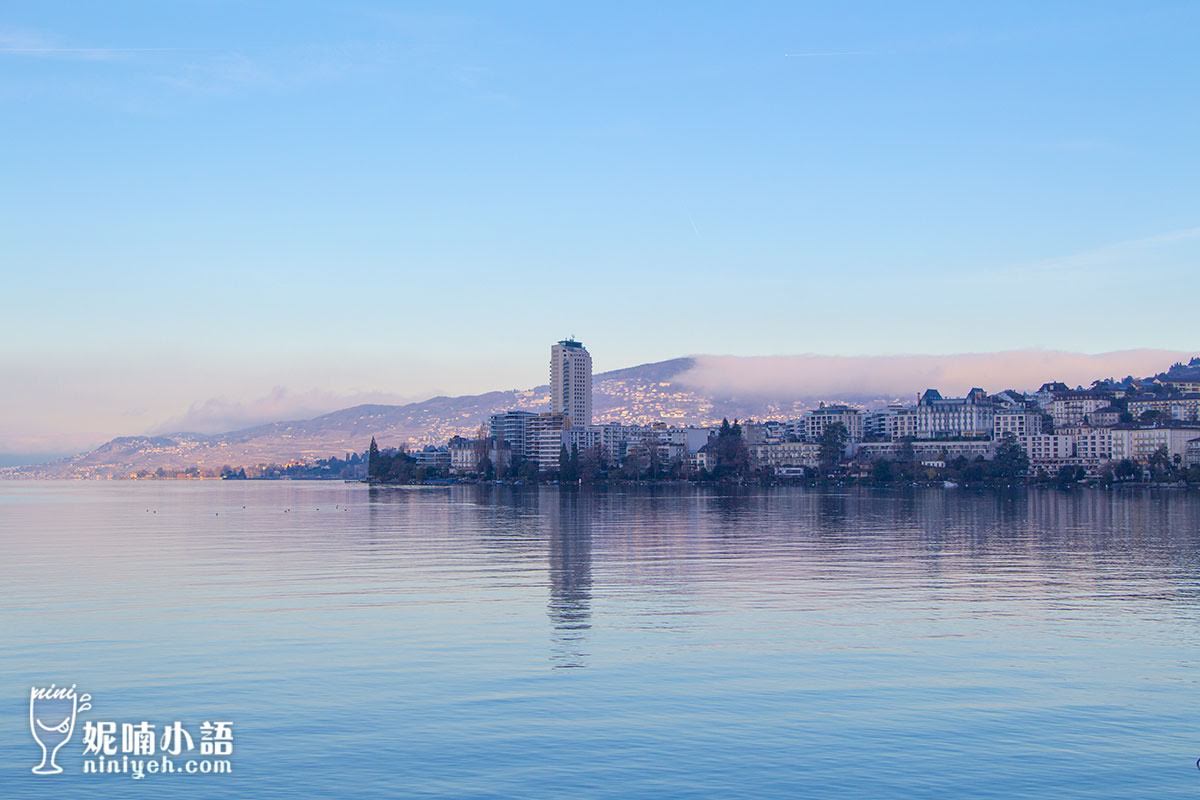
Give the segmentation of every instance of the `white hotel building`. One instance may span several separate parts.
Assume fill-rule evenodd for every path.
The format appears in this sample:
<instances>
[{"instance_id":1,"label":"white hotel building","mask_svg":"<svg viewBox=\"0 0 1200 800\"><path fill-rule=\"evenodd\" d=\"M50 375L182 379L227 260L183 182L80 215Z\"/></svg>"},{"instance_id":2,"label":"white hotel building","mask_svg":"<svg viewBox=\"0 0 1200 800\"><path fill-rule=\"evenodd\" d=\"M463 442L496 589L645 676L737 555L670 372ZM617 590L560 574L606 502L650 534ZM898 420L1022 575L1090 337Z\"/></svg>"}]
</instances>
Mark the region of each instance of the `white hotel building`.
<instances>
[{"instance_id":1,"label":"white hotel building","mask_svg":"<svg viewBox=\"0 0 1200 800\"><path fill-rule=\"evenodd\" d=\"M922 394L916 409L916 438L925 439L991 438L993 431L996 409L994 404L981 388L974 388L963 398L943 398L936 389L928 389Z\"/></svg>"}]
</instances>

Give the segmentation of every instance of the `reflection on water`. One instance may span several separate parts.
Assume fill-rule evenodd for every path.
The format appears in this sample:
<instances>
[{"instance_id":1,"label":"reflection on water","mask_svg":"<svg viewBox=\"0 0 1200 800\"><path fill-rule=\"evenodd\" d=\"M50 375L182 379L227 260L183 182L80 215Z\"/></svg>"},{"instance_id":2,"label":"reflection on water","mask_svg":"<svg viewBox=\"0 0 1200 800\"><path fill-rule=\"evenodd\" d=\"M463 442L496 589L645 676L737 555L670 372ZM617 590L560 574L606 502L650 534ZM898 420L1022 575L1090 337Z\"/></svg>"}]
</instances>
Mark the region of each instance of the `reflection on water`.
<instances>
[{"instance_id":1,"label":"reflection on water","mask_svg":"<svg viewBox=\"0 0 1200 800\"><path fill-rule=\"evenodd\" d=\"M593 506L594 494L572 491L554 492L546 506L546 525L549 547L550 600L548 606L549 615L554 628L555 650L553 659L558 667L582 667L585 662L585 636L590 626L590 607L592 582L591 527L595 510Z\"/></svg>"},{"instance_id":2,"label":"reflection on water","mask_svg":"<svg viewBox=\"0 0 1200 800\"><path fill-rule=\"evenodd\" d=\"M1192 797L1200 786L1200 697L1195 690L1200 624L1200 496L1176 491L714 490L691 487L585 491L485 486L409 489L326 483L164 483L0 483L0 626L0 797L336 797L850 797ZM28 774L39 753L20 710L30 684L76 683L95 697L95 719L233 719L239 728L235 776L97 783L78 774L79 752L72 743L59 757L68 774L49 784Z\"/></svg>"}]
</instances>

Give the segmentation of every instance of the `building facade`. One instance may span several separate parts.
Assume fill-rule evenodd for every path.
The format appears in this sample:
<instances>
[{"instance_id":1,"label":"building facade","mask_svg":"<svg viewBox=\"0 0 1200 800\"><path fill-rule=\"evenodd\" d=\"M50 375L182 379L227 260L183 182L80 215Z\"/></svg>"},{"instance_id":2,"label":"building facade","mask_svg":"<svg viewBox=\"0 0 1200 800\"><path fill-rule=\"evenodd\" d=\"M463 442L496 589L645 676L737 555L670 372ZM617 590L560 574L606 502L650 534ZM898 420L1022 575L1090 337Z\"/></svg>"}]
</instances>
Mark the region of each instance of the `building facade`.
<instances>
[{"instance_id":1,"label":"building facade","mask_svg":"<svg viewBox=\"0 0 1200 800\"><path fill-rule=\"evenodd\" d=\"M1022 411L1002 411L995 414L993 426L993 438L998 441L1008 435L1012 435L1019 440L1025 437L1041 434L1043 430L1043 415L1035 411L1020 410Z\"/></svg>"},{"instance_id":2,"label":"building facade","mask_svg":"<svg viewBox=\"0 0 1200 800\"><path fill-rule=\"evenodd\" d=\"M1097 395L1089 392L1072 391L1056 394L1048 409L1051 416L1056 430L1063 427L1078 426L1087 422L1089 414L1109 406L1111 401L1109 397Z\"/></svg>"},{"instance_id":3,"label":"building facade","mask_svg":"<svg viewBox=\"0 0 1200 800\"><path fill-rule=\"evenodd\" d=\"M1128 403L1128 410L1135 421L1148 411L1158 412L1165 419L1194 422L1200 421L1200 394L1174 398L1162 399L1131 399Z\"/></svg>"},{"instance_id":4,"label":"building facade","mask_svg":"<svg viewBox=\"0 0 1200 800\"><path fill-rule=\"evenodd\" d=\"M1177 455L1182 460L1186 454L1188 442L1200 436L1200 426L1186 426L1177 423L1147 427L1141 427L1133 425L1120 425L1110 429L1112 442L1112 459L1117 460L1128 459L1145 463L1160 448L1166 448L1168 456L1174 459Z\"/></svg>"},{"instance_id":5,"label":"building facade","mask_svg":"<svg viewBox=\"0 0 1200 800\"><path fill-rule=\"evenodd\" d=\"M551 346L550 366L551 412L563 415L566 427L592 425L592 359L583 344L573 339L565 339Z\"/></svg>"},{"instance_id":6,"label":"building facade","mask_svg":"<svg viewBox=\"0 0 1200 800\"><path fill-rule=\"evenodd\" d=\"M801 419L797 438L809 442L819 442L827 427L835 424L842 424L851 442L861 441L864 437L864 420L860 410L843 405L826 405L822 403L818 408L807 411Z\"/></svg>"},{"instance_id":7,"label":"building facade","mask_svg":"<svg viewBox=\"0 0 1200 800\"><path fill-rule=\"evenodd\" d=\"M538 415L529 411L511 410L491 415L489 422L489 433L493 440L499 444L507 445L515 457L526 459L533 457L533 445L530 435L532 422Z\"/></svg>"},{"instance_id":8,"label":"building facade","mask_svg":"<svg viewBox=\"0 0 1200 800\"><path fill-rule=\"evenodd\" d=\"M964 398L943 398L936 389L929 389L921 396L916 409L916 439L991 438L994 426L995 406L981 388L973 388Z\"/></svg>"},{"instance_id":9,"label":"building facade","mask_svg":"<svg viewBox=\"0 0 1200 800\"><path fill-rule=\"evenodd\" d=\"M792 441L772 444L761 444L749 448L751 465L757 468L765 468L774 470L781 467L817 467L820 462L820 443Z\"/></svg>"},{"instance_id":10,"label":"building facade","mask_svg":"<svg viewBox=\"0 0 1200 800\"><path fill-rule=\"evenodd\" d=\"M1060 434L1044 434L1040 433L1021 438L1021 443L1026 452L1031 464L1035 466L1050 466L1064 464L1075 457L1075 436Z\"/></svg>"},{"instance_id":11,"label":"building facade","mask_svg":"<svg viewBox=\"0 0 1200 800\"><path fill-rule=\"evenodd\" d=\"M1074 436L1076 456L1082 461L1091 463L1112 460L1112 434L1110 429L1106 427L1093 427L1085 426L1074 429L1065 429L1064 433Z\"/></svg>"},{"instance_id":12,"label":"building facade","mask_svg":"<svg viewBox=\"0 0 1200 800\"><path fill-rule=\"evenodd\" d=\"M546 413L537 415L530 421L528 436L531 452L525 457L537 463L539 470L543 472L558 471L560 464L560 456L564 446L563 433L566 423L566 415L559 413Z\"/></svg>"},{"instance_id":13,"label":"building facade","mask_svg":"<svg viewBox=\"0 0 1200 800\"><path fill-rule=\"evenodd\" d=\"M1185 446L1184 461L1185 466L1191 467L1196 466L1200 466L1200 436L1188 441Z\"/></svg>"}]
</instances>

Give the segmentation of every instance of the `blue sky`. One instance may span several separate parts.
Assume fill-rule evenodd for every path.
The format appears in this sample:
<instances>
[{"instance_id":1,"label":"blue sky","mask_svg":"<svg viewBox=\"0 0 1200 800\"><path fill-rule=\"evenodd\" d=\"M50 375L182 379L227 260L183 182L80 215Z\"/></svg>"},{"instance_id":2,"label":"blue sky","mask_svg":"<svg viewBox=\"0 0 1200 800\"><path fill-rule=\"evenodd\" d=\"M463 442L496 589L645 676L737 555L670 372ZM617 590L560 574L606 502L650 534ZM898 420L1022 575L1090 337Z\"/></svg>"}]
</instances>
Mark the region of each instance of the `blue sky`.
<instances>
[{"instance_id":1,"label":"blue sky","mask_svg":"<svg viewBox=\"0 0 1200 800\"><path fill-rule=\"evenodd\" d=\"M1037 347L1095 352L1136 347L1195 349L1200 222L1199 4L1013 3L464 4L171 2L8 2L0 10L0 103L3 125L0 249L6 288L0 298L6 333L0 363L11 384L0 449L55 447L147 429L210 397L246 402L274 391L413 397L542 382L549 342L573 332L590 345L599 370L692 353L951 353Z\"/></svg>"}]
</instances>

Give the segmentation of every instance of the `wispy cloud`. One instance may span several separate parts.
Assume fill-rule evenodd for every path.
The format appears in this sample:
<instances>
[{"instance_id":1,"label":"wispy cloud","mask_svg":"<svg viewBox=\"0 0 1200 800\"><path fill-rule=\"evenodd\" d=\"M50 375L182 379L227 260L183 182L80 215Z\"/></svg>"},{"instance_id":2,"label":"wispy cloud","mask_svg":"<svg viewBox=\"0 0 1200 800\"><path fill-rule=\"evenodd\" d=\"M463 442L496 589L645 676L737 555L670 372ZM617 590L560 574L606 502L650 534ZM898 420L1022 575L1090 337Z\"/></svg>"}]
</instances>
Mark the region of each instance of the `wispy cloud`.
<instances>
[{"instance_id":1,"label":"wispy cloud","mask_svg":"<svg viewBox=\"0 0 1200 800\"><path fill-rule=\"evenodd\" d=\"M255 91L283 91L309 86L334 83L349 78L395 69L406 64L411 58L403 46L388 42L348 41L343 43L279 48L216 52L174 64L156 74L155 79L159 84L190 94L221 96L240 94Z\"/></svg>"},{"instance_id":2,"label":"wispy cloud","mask_svg":"<svg viewBox=\"0 0 1200 800\"><path fill-rule=\"evenodd\" d=\"M1011 266L998 272L1004 277L1050 277L1067 278L1094 277L1114 271L1145 270L1170 255L1173 247L1182 243L1200 242L1200 225L1139 238L1120 241L1062 256L1049 258Z\"/></svg>"},{"instance_id":3,"label":"wispy cloud","mask_svg":"<svg viewBox=\"0 0 1200 800\"><path fill-rule=\"evenodd\" d=\"M183 92L212 95L226 95L248 89L267 89L280 87L282 80L278 75L247 55L235 53L217 55L200 61L193 61L176 70L157 76L161 84Z\"/></svg>"},{"instance_id":4,"label":"wispy cloud","mask_svg":"<svg viewBox=\"0 0 1200 800\"><path fill-rule=\"evenodd\" d=\"M100 91L93 85L89 97L121 98L120 106L140 109L152 104L163 90L198 97L235 97L257 93L276 93L330 84L386 72L405 84L439 83L486 101L511 104L513 98L494 85L495 77L488 66L463 56L468 44L464 38L465 22L441 20L428 22L406 18L404 25L384 23L376 35L364 38L284 46L249 43L222 47L175 47L163 42L134 43L129 46L102 46L89 42L72 41L52 33L0 27L0 59L87 61L119 61L131 66ZM70 91L70 86L52 86L48 89ZM107 80L104 76L89 74L88 79Z\"/></svg>"},{"instance_id":5,"label":"wispy cloud","mask_svg":"<svg viewBox=\"0 0 1200 800\"><path fill-rule=\"evenodd\" d=\"M77 47L73 48L65 47L0 47L0 52L20 54L77 54L103 57L109 55L128 53L149 52L172 52L180 50L179 48L126 48L100 47L87 48Z\"/></svg>"},{"instance_id":6,"label":"wispy cloud","mask_svg":"<svg viewBox=\"0 0 1200 800\"><path fill-rule=\"evenodd\" d=\"M199 51L203 48L189 48L150 46L82 46L64 42L60 38L43 33L24 30L0 29L0 56L20 56L82 60L107 60L141 54Z\"/></svg>"},{"instance_id":7,"label":"wispy cloud","mask_svg":"<svg viewBox=\"0 0 1200 800\"><path fill-rule=\"evenodd\" d=\"M893 51L849 50L827 50L825 51L801 51L784 53L784 57L789 58L815 58L838 57L884 55L891 54Z\"/></svg>"}]
</instances>

